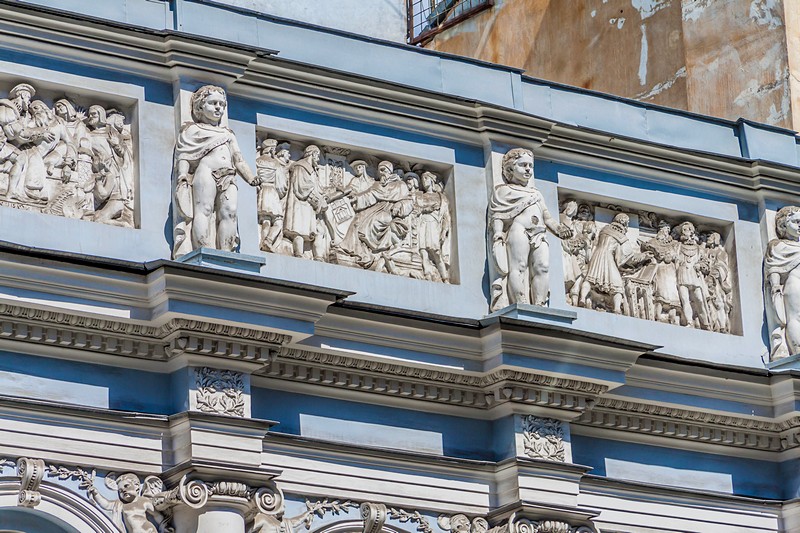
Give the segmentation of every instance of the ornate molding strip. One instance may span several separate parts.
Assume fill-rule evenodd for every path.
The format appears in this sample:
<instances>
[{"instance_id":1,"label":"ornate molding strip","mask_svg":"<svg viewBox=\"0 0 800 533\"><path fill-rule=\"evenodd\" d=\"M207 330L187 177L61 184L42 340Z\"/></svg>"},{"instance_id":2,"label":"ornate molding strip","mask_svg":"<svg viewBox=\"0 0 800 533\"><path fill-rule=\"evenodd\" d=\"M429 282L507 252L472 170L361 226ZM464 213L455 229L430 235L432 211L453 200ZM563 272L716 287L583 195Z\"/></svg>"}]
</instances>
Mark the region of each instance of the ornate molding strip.
<instances>
[{"instance_id":1,"label":"ornate molding strip","mask_svg":"<svg viewBox=\"0 0 800 533\"><path fill-rule=\"evenodd\" d=\"M488 520L482 517L476 517L471 521L465 514L445 515L439 515L437 522L441 529L453 533L596 533L595 528L585 525L573 525L563 520L540 519L532 520L527 518L517 517L515 512L507 521L490 528Z\"/></svg>"},{"instance_id":2,"label":"ornate molding strip","mask_svg":"<svg viewBox=\"0 0 800 533\"><path fill-rule=\"evenodd\" d=\"M15 463L8 459L0 458L0 473L4 467L17 466L17 474L21 479L19 501L19 506L34 507L42 501L38 489L44 476L64 481L78 481L77 488L86 492L86 498L100 508L107 511L121 533L147 533L155 530L152 524L156 522L159 531L167 531L172 520L172 509L180 504L196 509L200 509L217 501L228 503L235 501L247 508L250 516L274 517L284 512L284 497L282 491L272 482L260 487L252 487L236 480L207 482L184 475L175 487L166 489L160 477L152 475L141 478L131 471L117 475L110 471L104 478L104 483L107 488L117 493L117 498L110 499L100 493L95 484L96 472L79 467L47 464L41 459L21 458ZM338 503L329 504L325 503L308 509L310 513L319 516L321 508L334 509L337 515L342 506ZM356 503L344 502L347 506L356 507Z\"/></svg>"},{"instance_id":3,"label":"ornate molding strip","mask_svg":"<svg viewBox=\"0 0 800 533\"><path fill-rule=\"evenodd\" d=\"M330 354L283 348L260 374L272 378L410 398L475 408L486 409L507 402L518 402L580 412L592 406L596 396L606 391L608 386L593 383L509 370L499 370L486 375L468 375L367 360L336 354Z\"/></svg>"},{"instance_id":4,"label":"ornate molding strip","mask_svg":"<svg viewBox=\"0 0 800 533\"><path fill-rule=\"evenodd\" d=\"M61 312L36 309L0 303L0 338L146 359L167 360L185 353L258 361L266 360L273 349L292 340L289 335L186 319L177 319L159 327L82 316Z\"/></svg>"},{"instance_id":5,"label":"ornate molding strip","mask_svg":"<svg viewBox=\"0 0 800 533\"><path fill-rule=\"evenodd\" d=\"M687 440L732 446L765 451L782 451L800 446L800 417L795 417L779 423L686 410L682 409L601 398L593 409L585 413L572 423L579 425L598 427Z\"/></svg>"}]
</instances>

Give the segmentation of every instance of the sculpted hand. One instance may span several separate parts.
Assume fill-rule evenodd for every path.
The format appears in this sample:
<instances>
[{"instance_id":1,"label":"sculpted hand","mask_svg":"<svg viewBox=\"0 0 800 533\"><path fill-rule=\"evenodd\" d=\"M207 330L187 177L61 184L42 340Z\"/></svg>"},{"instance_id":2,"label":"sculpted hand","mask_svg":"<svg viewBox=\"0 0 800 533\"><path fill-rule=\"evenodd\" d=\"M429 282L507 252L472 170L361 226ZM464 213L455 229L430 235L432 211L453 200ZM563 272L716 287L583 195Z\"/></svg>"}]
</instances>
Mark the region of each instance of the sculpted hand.
<instances>
[{"instance_id":1,"label":"sculpted hand","mask_svg":"<svg viewBox=\"0 0 800 533\"><path fill-rule=\"evenodd\" d=\"M562 223L557 227L557 231L556 233L559 238L565 240L571 238L573 234L572 230L566 225Z\"/></svg>"}]
</instances>

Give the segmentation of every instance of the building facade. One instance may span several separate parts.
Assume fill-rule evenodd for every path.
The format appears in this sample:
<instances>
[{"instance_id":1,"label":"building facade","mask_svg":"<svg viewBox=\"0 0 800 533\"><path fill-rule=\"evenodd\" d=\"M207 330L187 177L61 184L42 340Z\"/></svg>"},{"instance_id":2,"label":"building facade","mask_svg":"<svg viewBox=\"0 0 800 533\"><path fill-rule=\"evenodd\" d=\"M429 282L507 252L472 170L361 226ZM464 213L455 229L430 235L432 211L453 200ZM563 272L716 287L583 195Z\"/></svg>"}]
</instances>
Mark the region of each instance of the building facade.
<instances>
[{"instance_id":1,"label":"building facade","mask_svg":"<svg viewBox=\"0 0 800 533\"><path fill-rule=\"evenodd\" d=\"M425 46L432 49L499 63L523 69L531 76L697 113L735 120L741 117L797 131L800 127L800 95L797 84L800 6L792 0L729 0L722 2L687 0L588 0L576 2L545 2L538 0L495 0L492 7L433 37Z\"/></svg>"},{"instance_id":2,"label":"building facade","mask_svg":"<svg viewBox=\"0 0 800 533\"><path fill-rule=\"evenodd\" d=\"M790 532L800 530L798 355L800 351L799 150L794 132L748 121L732 122L542 82L508 68L279 18L211 1L2 2L0 12L0 533L366 532L479 533Z\"/></svg>"}]
</instances>

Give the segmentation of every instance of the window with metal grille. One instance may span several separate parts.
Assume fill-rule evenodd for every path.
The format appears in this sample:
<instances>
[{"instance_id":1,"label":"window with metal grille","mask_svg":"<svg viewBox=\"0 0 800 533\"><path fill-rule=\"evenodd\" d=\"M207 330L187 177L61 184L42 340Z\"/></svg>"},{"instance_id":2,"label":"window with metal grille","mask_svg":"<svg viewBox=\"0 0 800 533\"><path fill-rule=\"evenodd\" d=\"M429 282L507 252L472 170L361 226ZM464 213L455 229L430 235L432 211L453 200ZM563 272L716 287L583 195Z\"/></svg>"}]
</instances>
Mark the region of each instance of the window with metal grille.
<instances>
[{"instance_id":1,"label":"window with metal grille","mask_svg":"<svg viewBox=\"0 0 800 533\"><path fill-rule=\"evenodd\" d=\"M407 0L408 26L408 43L413 44L425 44L438 33L494 5L494 0Z\"/></svg>"}]
</instances>

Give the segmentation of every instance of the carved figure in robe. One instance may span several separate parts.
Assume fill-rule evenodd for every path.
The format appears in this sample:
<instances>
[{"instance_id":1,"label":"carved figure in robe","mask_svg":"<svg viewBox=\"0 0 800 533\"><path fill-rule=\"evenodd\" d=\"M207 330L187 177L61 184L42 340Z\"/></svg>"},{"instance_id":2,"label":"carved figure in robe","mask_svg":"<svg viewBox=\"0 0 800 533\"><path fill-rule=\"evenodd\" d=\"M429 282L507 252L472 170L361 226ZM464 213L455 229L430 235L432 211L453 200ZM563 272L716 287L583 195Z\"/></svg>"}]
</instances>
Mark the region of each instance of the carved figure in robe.
<instances>
[{"instance_id":1,"label":"carved figure in robe","mask_svg":"<svg viewBox=\"0 0 800 533\"><path fill-rule=\"evenodd\" d=\"M615 314L622 314L625 288L623 277L623 270L635 270L643 265L652 261L652 255L634 251L627 235L627 231L629 224L629 216L623 213L617 213L611 223L602 229L599 233L595 247L589 262L579 297L579 303L586 307L592 307L594 303L590 297L590 291L595 293L595 300L600 297L597 293L609 296L612 302L611 309Z\"/></svg>"},{"instance_id":2,"label":"carved figure in robe","mask_svg":"<svg viewBox=\"0 0 800 533\"><path fill-rule=\"evenodd\" d=\"M426 279L430 280L434 279L432 267L435 267L442 282L449 283L451 216L448 201L439 178L431 172L426 171L421 175L423 193L419 197L419 205L421 213L418 222L418 245L422 259L423 270Z\"/></svg>"},{"instance_id":3,"label":"carved figure in robe","mask_svg":"<svg viewBox=\"0 0 800 533\"><path fill-rule=\"evenodd\" d=\"M656 236L644 242L641 246L642 251L652 253L656 261L656 272L653 285L655 316L657 320L677 324L679 319L678 314L681 308L681 303L678 288L676 264L678 243L672 238L670 224L662 219L658 224L658 228Z\"/></svg>"},{"instance_id":4,"label":"carved figure in robe","mask_svg":"<svg viewBox=\"0 0 800 533\"><path fill-rule=\"evenodd\" d=\"M703 250L699 244L695 227L689 220L677 225L673 232L679 242L676 248L676 274L681 307L681 325L695 326L695 320L702 329L709 329L709 316L707 300L708 288L705 282L705 275L708 271L708 264L703 255Z\"/></svg>"},{"instance_id":5,"label":"carved figure in robe","mask_svg":"<svg viewBox=\"0 0 800 533\"><path fill-rule=\"evenodd\" d=\"M764 259L764 284L767 295L771 350L770 355L772 360L800 354L800 267L800 213L800 206L785 206L777 212L775 223L777 237L768 243Z\"/></svg>"},{"instance_id":6,"label":"carved figure in robe","mask_svg":"<svg viewBox=\"0 0 800 533\"><path fill-rule=\"evenodd\" d=\"M114 138L118 144L118 148L114 150L114 156L117 161L120 172L120 188L123 201L126 206L132 207L132 203L134 196L134 175L133 146L130 126L125 124L125 118L123 114L115 109L108 112L108 125L110 136Z\"/></svg>"},{"instance_id":7,"label":"carved figure in robe","mask_svg":"<svg viewBox=\"0 0 800 533\"><path fill-rule=\"evenodd\" d=\"M327 249L329 245L329 241L326 224L321 219L328 204L319 182L320 178L319 173L320 149L314 145L308 145L305 150L303 158L292 165L290 170L289 191L286 212L284 234L293 242L293 252L296 257L303 257L305 244L309 243L312 248L312 255L315 260L326 260L328 256Z\"/></svg>"},{"instance_id":8,"label":"carved figure in robe","mask_svg":"<svg viewBox=\"0 0 800 533\"><path fill-rule=\"evenodd\" d=\"M590 205L584 204L578 205L575 200L567 200L561 205L560 222L570 229L573 235L562 243L565 254L564 263L565 284L567 291L568 301L573 305L578 306L580 291L584 279L588 263L597 233Z\"/></svg>"},{"instance_id":9,"label":"carved figure in robe","mask_svg":"<svg viewBox=\"0 0 800 533\"><path fill-rule=\"evenodd\" d=\"M122 216L125 206L123 167L130 164L131 153L126 146L121 132L108 122L107 112L102 106L92 105L88 110L87 123L92 154L92 169L94 204L93 220L107 223Z\"/></svg>"},{"instance_id":10,"label":"carved figure in robe","mask_svg":"<svg viewBox=\"0 0 800 533\"><path fill-rule=\"evenodd\" d=\"M351 162L350 164L354 174L348 185L348 187L352 194L359 194L367 190L375 183L375 179L368 175L367 170L367 163L363 160L358 159Z\"/></svg>"},{"instance_id":11,"label":"carved figure in robe","mask_svg":"<svg viewBox=\"0 0 800 533\"><path fill-rule=\"evenodd\" d=\"M245 161L233 131L221 125L227 104L225 91L220 87L208 85L196 90L191 99L192 121L184 123L180 131L175 150L174 250L172 255L176 258L201 247L216 248L225 251L234 251L239 243L237 211L238 196L237 173L251 186L257 186L259 181Z\"/></svg>"},{"instance_id":12,"label":"carved figure in robe","mask_svg":"<svg viewBox=\"0 0 800 533\"><path fill-rule=\"evenodd\" d=\"M705 256L708 263L708 272L706 276L706 284L708 288L708 307L710 314L710 326L713 331L725 333L730 333L730 314L732 307L732 281L728 255L726 251L721 245L721 238L718 232L711 232L705 236Z\"/></svg>"},{"instance_id":13,"label":"carved figure in robe","mask_svg":"<svg viewBox=\"0 0 800 533\"><path fill-rule=\"evenodd\" d=\"M68 181L75 168L76 156L76 149L74 140L66 125L55 116L54 112L49 109L44 102L38 100L31 102L29 109L34 126L48 129L54 136L52 141L41 140L36 146L45 167L47 177L55 177L57 170L62 180Z\"/></svg>"},{"instance_id":14,"label":"carved figure in robe","mask_svg":"<svg viewBox=\"0 0 800 533\"><path fill-rule=\"evenodd\" d=\"M5 145L0 153L0 162L12 162L8 169L9 181L7 198L24 202L45 202L44 182L46 171L43 159L37 145L43 142L49 143L55 141L55 135L46 127L37 127L31 119L29 112L30 101L35 94L34 88L28 84L22 83L12 88L7 99L0 99L0 127L7 142L14 146Z\"/></svg>"},{"instance_id":15,"label":"carved figure in robe","mask_svg":"<svg viewBox=\"0 0 800 533\"><path fill-rule=\"evenodd\" d=\"M289 144L285 143L279 144L275 139L267 139L262 144L260 154L256 161L256 171L261 183L258 187L257 203L258 207L258 220L261 227L261 249L268 251L275 252L283 237L284 214L286 207L289 182L287 169L290 161Z\"/></svg>"},{"instance_id":16,"label":"carved figure in robe","mask_svg":"<svg viewBox=\"0 0 800 533\"><path fill-rule=\"evenodd\" d=\"M88 490L89 495L99 507L112 513L112 520L122 533L158 533L173 530L165 527L166 518L156 508L153 501L153 496L163 491L163 484L160 479L154 476L148 476L145 480L144 487L136 474L126 473L116 477L111 474L105 478L106 485L110 488L117 491L118 499L110 500L101 495L94 485L90 486ZM149 520L150 515L161 525L159 529Z\"/></svg>"},{"instance_id":17,"label":"carved figure in robe","mask_svg":"<svg viewBox=\"0 0 800 533\"><path fill-rule=\"evenodd\" d=\"M533 155L530 150L515 148L505 154L502 161L503 182L494 188L491 198L488 213L491 242L490 251L497 275L492 283L491 310L497 310L512 303L546 305L549 297L549 247L545 234L548 229L562 239L571 238L572 232L567 226L557 223L546 207L543 196L533 185Z\"/></svg>"},{"instance_id":18,"label":"carved figure in robe","mask_svg":"<svg viewBox=\"0 0 800 533\"><path fill-rule=\"evenodd\" d=\"M341 250L357 258L358 264L364 268L392 273L399 273L390 255L390 251L404 240L410 230L408 218L414 207L414 202L407 184L403 181L390 162L383 161L378 164L379 179L366 191L353 196L353 208L357 214L340 245Z\"/></svg>"},{"instance_id":19,"label":"carved figure in robe","mask_svg":"<svg viewBox=\"0 0 800 533\"><path fill-rule=\"evenodd\" d=\"M88 129L84 121L84 114L78 112L74 104L66 98L55 101L54 108L55 115L66 127L72 138L76 154L75 168L68 179L71 182L75 184L76 194L82 198L85 187L91 178L92 168L92 152ZM62 174L62 181L67 179Z\"/></svg>"}]
</instances>

